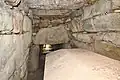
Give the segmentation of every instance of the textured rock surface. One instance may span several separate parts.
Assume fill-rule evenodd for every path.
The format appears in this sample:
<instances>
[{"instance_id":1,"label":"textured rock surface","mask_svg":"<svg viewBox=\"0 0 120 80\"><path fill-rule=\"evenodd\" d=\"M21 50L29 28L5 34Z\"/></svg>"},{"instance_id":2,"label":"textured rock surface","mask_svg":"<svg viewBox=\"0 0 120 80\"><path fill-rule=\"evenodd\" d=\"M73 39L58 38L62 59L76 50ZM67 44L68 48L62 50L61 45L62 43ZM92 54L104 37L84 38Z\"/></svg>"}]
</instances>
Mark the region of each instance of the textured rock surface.
<instances>
[{"instance_id":1,"label":"textured rock surface","mask_svg":"<svg viewBox=\"0 0 120 80\"><path fill-rule=\"evenodd\" d=\"M86 7L83 8L84 12L83 17L83 19L87 19L97 15L104 14L107 12L110 12L111 10L111 5L112 7L111 3L113 3L109 0L98 0L96 3L90 6Z\"/></svg>"},{"instance_id":2,"label":"textured rock surface","mask_svg":"<svg viewBox=\"0 0 120 80\"><path fill-rule=\"evenodd\" d=\"M68 23L68 26L72 32L78 32L83 31L83 28L81 22L81 18L79 16L78 18L74 18L71 22Z\"/></svg>"},{"instance_id":3,"label":"textured rock surface","mask_svg":"<svg viewBox=\"0 0 120 80\"><path fill-rule=\"evenodd\" d=\"M120 14L118 13L112 13L110 14L109 14L101 16L97 16L93 18L89 19L85 21L84 20L83 26L84 30L89 32L93 32L96 31L94 32L101 31L120 31L120 25L119 27L120 19L119 21L120 17Z\"/></svg>"},{"instance_id":4,"label":"textured rock surface","mask_svg":"<svg viewBox=\"0 0 120 80\"><path fill-rule=\"evenodd\" d=\"M29 51L29 44L31 43L32 31L32 24L30 19L26 16L24 16L24 19L22 13L19 12L19 11L11 10L6 8L2 8L4 9L0 11L1 14L0 15L1 20L0 21L0 79L3 80L26 80L27 78L27 62ZM14 11L15 14L12 14L13 12ZM24 26L24 30L23 28ZM21 33L22 32L24 33Z\"/></svg>"},{"instance_id":5,"label":"textured rock surface","mask_svg":"<svg viewBox=\"0 0 120 80\"><path fill-rule=\"evenodd\" d=\"M40 4L34 4L34 5L30 2L28 2L29 6L36 8L35 7L38 9L32 9L34 13L37 17L34 16L34 25L33 23L35 35L37 34L36 39L34 42L38 44L49 43L53 44L60 43L61 43L61 39L62 39L64 38L64 41L62 40L62 44L64 42L68 40L66 36L62 37L59 39L58 35L62 33L62 30L58 30L58 33L57 30L60 25L66 25L65 28L67 31L68 32L63 34L67 34L70 41L72 45L86 49L94 51L98 51L98 49L95 45L98 40L101 41L103 41L108 44L110 43L110 45L117 49L120 49L120 41L119 37L120 33L120 22L119 3L120 1L118 0L85 0L87 1L81 0L75 1L75 5L73 0L72 4L71 1L64 1L62 2L58 0L58 3L54 4L56 3L53 1L49 2L48 0L45 4L44 1ZM78 8L74 8L73 6L69 6L67 5L72 5L73 3L76 7L76 3L77 4L83 4ZM111 53L111 56L114 56L114 54L120 54L120 53L115 51L115 48L113 52L112 48L113 53ZM42 1L36 0L35 3L37 2L41 2ZM99 52L99 53L104 54L104 52L100 51ZM43 7L39 5L43 4L44 2L44 4ZM61 6L53 6L56 5L59 4ZM113 58L118 60L118 58L112 57ZM52 4L53 2L53 5L50 5L50 3ZM66 4L66 6L62 6L65 4ZM54 27L56 27L55 31L54 28ZM43 9L47 9L48 10L45 10ZM49 8L47 7L48 5L49 7ZM59 8L62 7L61 9ZM39 37L38 35L39 33ZM44 33L44 37L43 35ZM78 3L79 2L81 3ZM65 38L66 37L66 40ZM106 55L107 57L107 54Z\"/></svg>"},{"instance_id":6,"label":"textured rock surface","mask_svg":"<svg viewBox=\"0 0 120 80\"><path fill-rule=\"evenodd\" d=\"M40 64L40 50L39 46L35 45L32 45L31 50L30 48L30 53L29 54L31 55L29 55L27 67L28 67L28 73L27 80L39 80L41 76L40 75L41 73L39 69L42 64ZM36 79L37 78L39 79Z\"/></svg>"},{"instance_id":7,"label":"textured rock surface","mask_svg":"<svg viewBox=\"0 0 120 80\"><path fill-rule=\"evenodd\" d=\"M120 40L119 42L120 38L120 32L105 32L97 34L96 39L97 40L99 40L109 42L117 46L120 46Z\"/></svg>"},{"instance_id":8,"label":"textured rock surface","mask_svg":"<svg viewBox=\"0 0 120 80\"><path fill-rule=\"evenodd\" d=\"M119 17L120 15L118 5L119 1L117 0L98 0L93 4L86 6L83 7L83 12L82 16L72 18L72 20L67 23L70 31L68 31L69 33L71 42L74 46L90 50L97 52L106 56L110 57L114 59L120 60L120 51L119 53L120 47L120 41L119 37L120 33L120 28L119 24L120 22ZM109 50L108 48L109 46Z\"/></svg>"},{"instance_id":9,"label":"textured rock surface","mask_svg":"<svg viewBox=\"0 0 120 80\"><path fill-rule=\"evenodd\" d=\"M44 9L72 9L79 8L81 5L82 7L85 2L85 0L68 0L70 1L64 0L65 1L57 0L50 0L52 1L48 0L44 1L45 0L34 0L34 3L33 0L31 0L27 1L27 2L31 8L35 8Z\"/></svg>"},{"instance_id":10,"label":"textured rock surface","mask_svg":"<svg viewBox=\"0 0 120 80\"><path fill-rule=\"evenodd\" d=\"M45 69L45 73L44 80L50 80L48 79L57 80L97 80L95 79L100 80L119 80L120 78L120 74L119 69L120 71L120 62L116 60L111 59L97 54L86 50L80 49L67 50L63 49L64 50L60 50L58 51L52 52L49 54L47 54L46 58Z\"/></svg>"},{"instance_id":11,"label":"textured rock surface","mask_svg":"<svg viewBox=\"0 0 120 80\"><path fill-rule=\"evenodd\" d=\"M22 0L5 0L5 2L9 5L13 6L17 6L20 2Z\"/></svg>"},{"instance_id":12,"label":"textured rock surface","mask_svg":"<svg viewBox=\"0 0 120 80\"><path fill-rule=\"evenodd\" d=\"M119 8L120 1L118 0L112 0L112 4L113 4L112 8L115 9Z\"/></svg>"},{"instance_id":13,"label":"textured rock surface","mask_svg":"<svg viewBox=\"0 0 120 80\"><path fill-rule=\"evenodd\" d=\"M93 36L94 38L95 34L83 34L81 33L77 34L79 33L74 33L73 35L75 39L77 39L79 41L88 43L92 43L93 41Z\"/></svg>"},{"instance_id":14,"label":"textured rock surface","mask_svg":"<svg viewBox=\"0 0 120 80\"><path fill-rule=\"evenodd\" d=\"M28 69L29 72L33 72L37 70L39 67L39 59L40 55L39 57L40 50L39 46L35 46L35 45L31 47L30 55L29 56Z\"/></svg>"},{"instance_id":15,"label":"textured rock surface","mask_svg":"<svg viewBox=\"0 0 120 80\"><path fill-rule=\"evenodd\" d=\"M37 34L34 40L34 43L37 44L54 44L67 43L69 40L67 33L66 29L65 31L65 26L63 25L61 25L57 27L48 28L44 28L40 29L40 30Z\"/></svg>"},{"instance_id":16,"label":"textured rock surface","mask_svg":"<svg viewBox=\"0 0 120 80\"><path fill-rule=\"evenodd\" d=\"M120 60L120 48L118 47L115 46L117 45L114 45L109 42L101 41L97 40L99 41L95 41L95 52L99 53L108 57L118 60Z\"/></svg>"},{"instance_id":17,"label":"textured rock surface","mask_svg":"<svg viewBox=\"0 0 120 80\"><path fill-rule=\"evenodd\" d=\"M94 51L94 45L91 43L83 42L78 40L74 40L74 39L70 42L72 42L72 46L76 48L81 48L86 49L92 51Z\"/></svg>"},{"instance_id":18,"label":"textured rock surface","mask_svg":"<svg viewBox=\"0 0 120 80\"><path fill-rule=\"evenodd\" d=\"M0 11L0 21L1 19L0 24L1 28L0 26L0 31L11 31L13 29L12 24L12 11L10 10L1 8ZM3 23L4 21L4 25Z\"/></svg>"},{"instance_id":19,"label":"textured rock surface","mask_svg":"<svg viewBox=\"0 0 120 80\"><path fill-rule=\"evenodd\" d=\"M38 67L39 51L38 45L41 44L69 44L70 46L83 48L89 50L94 51L98 53L109 57L115 59L120 60L120 6L120 0L0 0L0 76L1 80L26 80L27 72L27 60L28 56L30 58L29 69L28 71L31 72L30 76L27 80L33 79L34 71L36 75L41 72L37 71ZM32 52L29 55L29 47L31 47L30 42L31 44L32 38L33 40L33 45L34 45L31 49ZM40 75L43 74L42 72Z\"/></svg>"}]
</instances>

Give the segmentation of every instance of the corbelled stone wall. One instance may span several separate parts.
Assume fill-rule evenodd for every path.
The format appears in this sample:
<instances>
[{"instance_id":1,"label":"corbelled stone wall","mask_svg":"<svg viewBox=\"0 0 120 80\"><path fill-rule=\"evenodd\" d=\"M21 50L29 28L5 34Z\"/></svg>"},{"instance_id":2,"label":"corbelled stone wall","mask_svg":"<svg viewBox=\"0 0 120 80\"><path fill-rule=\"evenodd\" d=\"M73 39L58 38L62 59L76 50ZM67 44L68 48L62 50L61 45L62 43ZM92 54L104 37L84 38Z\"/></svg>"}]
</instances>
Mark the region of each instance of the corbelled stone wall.
<instances>
[{"instance_id":1,"label":"corbelled stone wall","mask_svg":"<svg viewBox=\"0 0 120 80\"><path fill-rule=\"evenodd\" d=\"M29 46L32 40L32 23L29 17L23 14L19 9L15 8L11 9L10 5L12 6L13 6L12 3L9 5L6 5L4 2L4 0L1 0L0 3L0 80L27 80L27 64L29 53ZM11 0L7 0L5 1L9 1ZM17 1L16 3L18 4ZM21 0L17 0L19 1Z\"/></svg>"},{"instance_id":2,"label":"corbelled stone wall","mask_svg":"<svg viewBox=\"0 0 120 80\"><path fill-rule=\"evenodd\" d=\"M120 36L119 38L120 32L120 10L119 5L120 1L118 0L85 0L87 1L82 0L84 4L85 5L78 7L80 8L74 8L69 10L65 8L64 7L63 14L61 9L55 10L57 9L53 8L50 10L47 8L45 8L49 10L39 10L38 8L38 14L36 10L32 10L34 11L34 15L36 14L38 16L34 16L33 20L34 39L33 37L34 44L52 44L67 43L74 47L84 48L90 50L104 55L110 57L114 59L120 60Z\"/></svg>"},{"instance_id":3,"label":"corbelled stone wall","mask_svg":"<svg viewBox=\"0 0 120 80\"><path fill-rule=\"evenodd\" d=\"M98 0L98 1L91 5L83 7L82 9L83 11L82 15L78 17L74 17L68 24L69 30L70 39L73 45L77 47L83 48L94 51L96 52L112 58L115 59L120 60L120 27L120 14L119 5L120 1L118 0Z\"/></svg>"}]
</instances>

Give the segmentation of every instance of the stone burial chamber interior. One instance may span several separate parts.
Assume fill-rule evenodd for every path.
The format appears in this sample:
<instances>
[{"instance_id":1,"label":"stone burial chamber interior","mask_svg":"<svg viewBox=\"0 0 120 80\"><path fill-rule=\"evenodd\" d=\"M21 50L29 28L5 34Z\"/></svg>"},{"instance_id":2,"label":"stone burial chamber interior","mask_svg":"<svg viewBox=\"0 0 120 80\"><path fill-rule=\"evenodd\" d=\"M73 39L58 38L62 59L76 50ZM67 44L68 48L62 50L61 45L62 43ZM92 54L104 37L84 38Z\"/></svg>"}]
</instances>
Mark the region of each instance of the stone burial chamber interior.
<instances>
[{"instance_id":1,"label":"stone burial chamber interior","mask_svg":"<svg viewBox=\"0 0 120 80\"><path fill-rule=\"evenodd\" d=\"M120 0L0 0L0 80L120 80Z\"/></svg>"}]
</instances>

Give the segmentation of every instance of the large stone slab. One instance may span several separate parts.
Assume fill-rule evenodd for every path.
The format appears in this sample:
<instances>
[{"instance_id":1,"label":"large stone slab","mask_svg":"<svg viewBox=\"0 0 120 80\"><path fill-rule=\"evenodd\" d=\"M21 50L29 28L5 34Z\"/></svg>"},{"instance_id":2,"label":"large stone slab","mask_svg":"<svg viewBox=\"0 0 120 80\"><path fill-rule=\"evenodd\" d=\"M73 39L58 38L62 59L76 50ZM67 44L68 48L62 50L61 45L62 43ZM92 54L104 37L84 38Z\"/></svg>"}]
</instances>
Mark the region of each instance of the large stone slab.
<instances>
[{"instance_id":1,"label":"large stone slab","mask_svg":"<svg viewBox=\"0 0 120 80\"><path fill-rule=\"evenodd\" d=\"M24 19L24 17L22 13L20 11L16 10L10 10L6 8L2 8L1 10L0 8L0 32L3 33L22 33L23 31L23 25L26 23L23 23ZM25 18L26 20L26 17ZM30 22L31 24L31 21Z\"/></svg>"},{"instance_id":2,"label":"large stone slab","mask_svg":"<svg viewBox=\"0 0 120 80\"><path fill-rule=\"evenodd\" d=\"M71 42L72 43L71 46L76 48L80 48L92 51L94 51L94 47L93 43L89 43L87 42L81 41L74 39L72 39Z\"/></svg>"},{"instance_id":3,"label":"large stone slab","mask_svg":"<svg viewBox=\"0 0 120 80\"><path fill-rule=\"evenodd\" d=\"M119 6L120 2L119 0L97 0L95 4L94 2L94 4L89 6L83 7L84 13L82 18L83 20L88 19L92 17L104 14L106 14L112 11L112 10L119 9L120 4ZM95 1L96 0L94 0L94 1Z\"/></svg>"},{"instance_id":4,"label":"large stone slab","mask_svg":"<svg viewBox=\"0 0 120 80\"><path fill-rule=\"evenodd\" d=\"M86 20L82 23L84 24L83 27L85 31L93 32L102 31L120 31L120 25L119 27L120 23L120 14L118 13L113 13L105 15L101 16L98 16L88 20Z\"/></svg>"},{"instance_id":5,"label":"large stone slab","mask_svg":"<svg viewBox=\"0 0 120 80\"><path fill-rule=\"evenodd\" d=\"M9 80L9 78L13 78L12 77L14 78L10 80L17 80L24 78L27 75L25 74L27 70L27 61L29 50L29 48L28 47L31 41L31 34L30 36L28 32L28 35L27 33L23 35L0 35L0 48L1 46L0 51L0 74L1 80ZM26 65L23 65L24 64Z\"/></svg>"},{"instance_id":6,"label":"large stone slab","mask_svg":"<svg viewBox=\"0 0 120 80\"><path fill-rule=\"evenodd\" d=\"M76 9L83 6L85 2L85 0L71 0L67 1L67 0L62 1L58 0L45 0L47 1L42 0L38 0L32 1L34 0L31 0L27 1L29 7L32 8L36 8L44 10L46 10L53 9L51 10L58 9L56 10L63 9L68 9L66 10L72 9Z\"/></svg>"},{"instance_id":7,"label":"large stone slab","mask_svg":"<svg viewBox=\"0 0 120 80\"><path fill-rule=\"evenodd\" d=\"M45 67L45 71L44 80L50 80L48 79L55 80L97 80L95 79L100 80L119 80L120 78L120 71L119 73L120 67L120 62L116 60L111 59L100 55L93 52L87 51L88 50L78 49L66 50L62 49L64 50L60 50L47 54L46 58Z\"/></svg>"},{"instance_id":8,"label":"large stone slab","mask_svg":"<svg viewBox=\"0 0 120 80\"><path fill-rule=\"evenodd\" d=\"M98 33L96 37L96 40L99 40L109 42L117 46L120 46L120 32L104 32L102 33Z\"/></svg>"},{"instance_id":9,"label":"large stone slab","mask_svg":"<svg viewBox=\"0 0 120 80\"><path fill-rule=\"evenodd\" d=\"M8 10L6 10L2 8L1 10L0 8L0 31L11 31L13 29L12 22L12 11Z\"/></svg>"},{"instance_id":10,"label":"large stone slab","mask_svg":"<svg viewBox=\"0 0 120 80\"><path fill-rule=\"evenodd\" d=\"M29 46L32 40L31 38L32 36L32 29L31 20L26 16L25 15L23 24L22 26L20 25L14 26L16 27L24 27L23 30L27 32L25 32L20 34L3 34L1 35L0 33L0 76L1 80L20 80L20 79L24 80L28 79L26 78L27 74L27 63L29 51ZM8 27L9 28L8 26L1 25L4 27ZM9 25L11 25L11 23L6 23ZM8 17L6 16L6 18L10 18ZM10 22L12 21L11 19ZM6 28L5 30L7 30ZM19 17L19 14L18 15ZM4 22L5 24L5 21Z\"/></svg>"},{"instance_id":11,"label":"large stone slab","mask_svg":"<svg viewBox=\"0 0 120 80\"><path fill-rule=\"evenodd\" d=\"M24 32L28 32L32 33L32 21L31 20L28 16L24 16L23 25L23 30Z\"/></svg>"},{"instance_id":12,"label":"large stone slab","mask_svg":"<svg viewBox=\"0 0 120 80\"><path fill-rule=\"evenodd\" d=\"M83 13L84 11L82 19L85 20L83 19L88 19L94 16L100 15L101 14L105 14L106 12L110 12L112 8L112 4L110 3L113 3L109 0L98 0L96 3L90 6L84 7L83 10L84 10Z\"/></svg>"},{"instance_id":13,"label":"large stone slab","mask_svg":"<svg viewBox=\"0 0 120 80\"><path fill-rule=\"evenodd\" d=\"M66 29L65 31L65 26L64 25L60 25L60 26L48 28L44 28L40 29L35 38L34 43L37 44L53 44L66 43L69 41L68 35Z\"/></svg>"},{"instance_id":14,"label":"large stone slab","mask_svg":"<svg viewBox=\"0 0 120 80\"><path fill-rule=\"evenodd\" d=\"M112 0L112 9L118 9L120 5L120 0Z\"/></svg>"},{"instance_id":15,"label":"large stone slab","mask_svg":"<svg viewBox=\"0 0 120 80\"><path fill-rule=\"evenodd\" d=\"M87 34L83 33L75 33L71 34L73 35L75 39L81 42L90 43L92 43L94 39L94 36L95 38L96 34L89 34L85 33Z\"/></svg>"}]
</instances>

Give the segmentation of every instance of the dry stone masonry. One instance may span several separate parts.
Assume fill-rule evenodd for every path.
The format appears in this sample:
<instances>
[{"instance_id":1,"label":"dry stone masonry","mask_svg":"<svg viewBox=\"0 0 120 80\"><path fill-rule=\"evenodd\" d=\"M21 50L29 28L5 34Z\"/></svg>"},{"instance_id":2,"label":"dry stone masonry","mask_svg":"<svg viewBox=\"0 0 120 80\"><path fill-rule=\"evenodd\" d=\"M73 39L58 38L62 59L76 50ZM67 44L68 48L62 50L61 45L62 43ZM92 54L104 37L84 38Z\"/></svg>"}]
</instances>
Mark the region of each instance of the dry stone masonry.
<instances>
[{"instance_id":1,"label":"dry stone masonry","mask_svg":"<svg viewBox=\"0 0 120 80\"><path fill-rule=\"evenodd\" d=\"M119 17L120 13L115 10L117 10L119 9L119 5L115 4L120 2L117 0L100 0L98 1L92 5L83 7L83 12L82 16L79 17L80 20L76 20L80 23L77 23L80 26L79 27L71 24L76 24L76 23L76 22L73 23L74 19L75 20L77 19L75 18L71 21L69 25L71 27L69 28L74 27L74 29L71 29L72 40L73 44L79 47L94 51L104 55L110 57L114 59L120 60L120 56L119 52L120 48L119 45L120 23ZM78 31L72 31L77 28Z\"/></svg>"},{"instance_id":2,"label":"dry stone masonry","mask_svg":"<svg viewBox=\"0 0 120 80\"><path fill-rule=\"evenodd\" d=\"M0 0L0 80L27 80L28 76L30 80L34 80L30 77L34 76L34 74L39 68L39 56L40 47L38 46L45 44L69 44L70 47L75 48L82 48L93 51L111 58L118 60L120 60L120 0Z\"/></svg>"},{"instance_id":3,"label":"dry stone masonry","mask_svg":"<svg viewBox=\"0 0 120 80\"><path fill-rule=\"evenodd\" d=\"M19 0L6 0L6 1L8 4L7 6L4 2L4 1L0 1L0 33L0 80L26 80L27 78L27 73L28 75L27 68L27 62L29 54L29 46L32 40L32 23L29 17L25 15L18 9L10 9L9 5L11 6L15 6L21 1Z\"/></svg>"},{"instance_id":4,"label":"dry stone masonry","mask_svg":"<svg viewBox=\"0 0 120 80\"><path fill-rule=\"evenodd\" d=\"M56 0L56 3L53 2L53 5L59 5L59 7L57 7L57 11L55 6L50 7L52 3L52 1L50 2L45 3L43 7L41 5L43 4L41 0L41 4L38 5L37 2L33 7L33 3L29 3L31 8L34 7L38 8L38 10L40 11L36 12L33 8L34 14L38 15L36 18L34 15L34 25L33 23L34 30L36 37L33 39L35 40L34 43L41 44L45 43L54 44L60 43L67 42L72 45L70 46L74 46L87 49L93 51L97 52L104 55L115 59L120 60L119 43L120 25L120 20L119 5L120 1L118 0L78 0L79 3L79 7L72 7L72 10L70 6L68 8L70 1L62 3L58 1L58 3ZM62 34L64 31L65 30L68 32L63 34L60 39L58 37L54 37L56 36L59 36L60 32ZM58 8L64 4L66 4L65 8L59 9ZM39 10L39 9L43 9L44 7L46 10L46 12L42 10ZM57 30L57 26L60 31L54 30L55 27ZM62 27L66 28L63 31ZM69 39L67 39L67 36L65 36L67 34ZM52 37L49 36L55 35L54 34L56 35ZM36 0L36 2L38 1L39 3L39 0ZM62 26L60 29L59 26ZM73 4L75 5L73 0ZM76 0L75 4L77 2ZM51 8L51 10L48 9ZM62 12L63 14L63 15L61 14ZM62 42L60 41L61 39L62 41ZM57 43L56 41L57 39ZM117 52L116 50L117 48Z\"/></svg>"}]
</instances>

